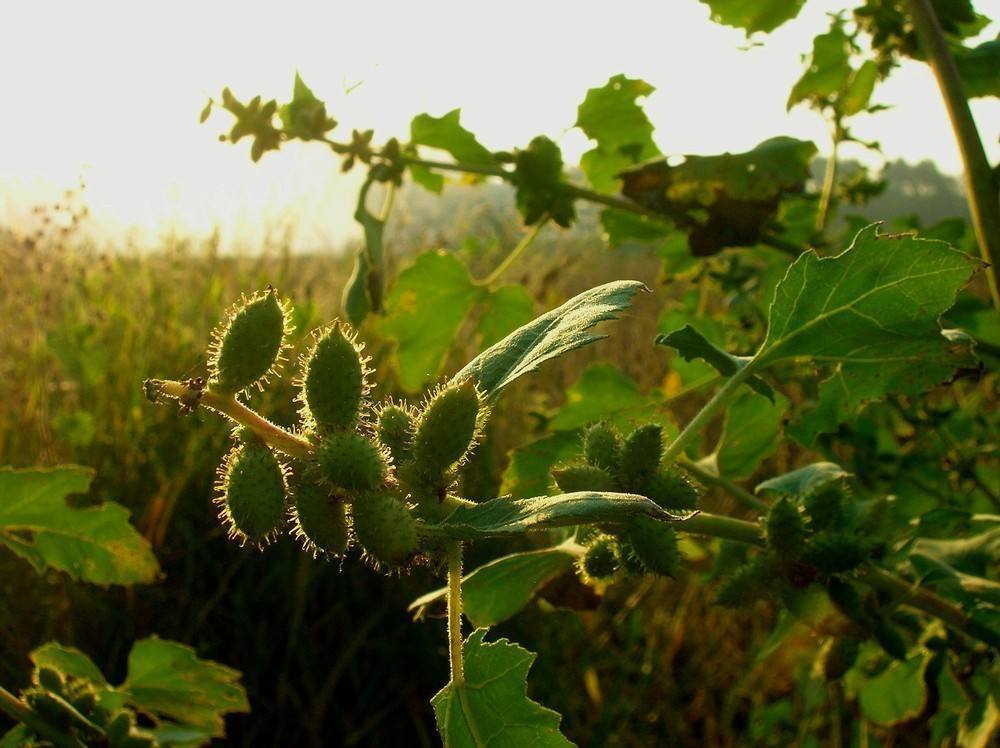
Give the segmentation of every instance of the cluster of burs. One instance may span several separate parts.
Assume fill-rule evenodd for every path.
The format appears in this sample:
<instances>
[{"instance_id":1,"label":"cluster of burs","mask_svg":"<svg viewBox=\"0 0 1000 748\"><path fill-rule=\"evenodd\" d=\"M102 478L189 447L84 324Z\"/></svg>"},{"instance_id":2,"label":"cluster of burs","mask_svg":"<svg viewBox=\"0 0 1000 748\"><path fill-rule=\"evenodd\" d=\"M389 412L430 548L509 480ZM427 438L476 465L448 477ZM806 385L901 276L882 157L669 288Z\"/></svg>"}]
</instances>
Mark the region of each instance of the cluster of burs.
<instances>
[{"instance_id":1,"label":"cluster of burs","mask_svg":"<svg viewBox=\"0 0 1000 748\"><path fill-rule=\"evenodd\" d=\"M353 334L345 324L335 322L317 334L311 349L301 361L299 387L300 413L299 434L309 445L297 459L278 454L250 428L240 427L234 433L236 443L220 466L217 501L232 538L262 547L288 527L315 555L340 556L356 543L374 567L389 570L404 567L424 553L440 549L440 542L427 529L453 508L448 496L456 471L475 445L487 412L471 380L439 388L418 408L390 402L375 406L369 400L369 369ZM281 357L287 335L287 311L273 290L257 294L236 307L216 334L211 352L209 390L222 395L236 395L265 382Z\"/></svg>"},{"instance_id":2,"label":"cluster of burs","mask_svg":"<svg viewBox=\"0 0 1000 748\"><path fill-rule=\"evenodd\" d=\"M560 490L569 493L580 491L606 491L638 494L649 498L663 509L683 512L696 509L699 494L690 481L675 467L662 465L664 446L661 426L652 423L639 426L624 437L611 424L599 423L587 428L583 440L583 460L555 469L552 474ZM676 536L672 524L646 515L636 515L625 524L601 529L588 527L577 532L577 538L586 548L577 568L585 581L608 582L618 576L650 574L673 576L680 562Z\"/></svg>"},{"instance_id":3,"label":"cluster of burs","mask_svg":"<svg viewBox=\"0 0 1000 748\"><path fill-rule=\"evenodd\" d=\"M53 728L67 735L69 739L84 741L80 745L102 745L111 748L154 748L159 744L152 732L137 726L135 713L128 707L116 707L113 699L101 694L92 682L70 676L64 676L51 668L41 667L35 671L32 686L22 692L23 699L37 717ZM36 745L50 745L41 742Z\"/></svg>"}]
</instances>

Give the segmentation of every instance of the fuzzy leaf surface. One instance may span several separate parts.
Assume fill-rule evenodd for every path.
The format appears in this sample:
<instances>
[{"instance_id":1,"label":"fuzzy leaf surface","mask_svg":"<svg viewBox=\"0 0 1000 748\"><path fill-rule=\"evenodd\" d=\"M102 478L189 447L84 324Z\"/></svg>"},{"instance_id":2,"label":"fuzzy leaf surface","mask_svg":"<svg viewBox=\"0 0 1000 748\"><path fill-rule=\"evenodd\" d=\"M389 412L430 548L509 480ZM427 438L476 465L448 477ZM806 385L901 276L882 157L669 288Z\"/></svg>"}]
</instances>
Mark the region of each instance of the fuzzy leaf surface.
<instances>
[{"instance_id":1,"label":"fuzzy leaf surface","mask_svg":"<svg viewBox=\"0 0 1000 748\"><path fill-rule=\"evenodd\" d=\"M756 493L768 491L780 496L804 497L831 483L844 480L852 475L840 466L830 462L817 462L767 480L757 485L755 489Z\"/></svg>"},{"instance_id":2,"label":"fuzzy leaf surface","mask_svg":"<svg viewBox=\"0 0 1000 748\"><path fill-rule=\"evenodd\" d=\"M529 699L526 692L527 675L536 655L506 639L488 643L483 641L487 630L479 628L463 644L465 682L461 684L451 682L435 695L431 701L445 748L566 748L574 745L559 732L560 715Z\"/></svg>"},{"instance_id":3,"label":"fuzzy leaf surface","mask_svg":"<svg viewBox=\"0 0 1000 748\"><path fill-rule=\"evenodd\" d=\"M86 493L94 472L84 467L68 466L55 468L18 470L0 467L0 542L31 563L38 572L48 567L64 571L74 578L100 585L146 583L153 582L159 573L159 567L148 543L129 522L129 511L114 501L80 509L66 503L67 495Z\"/></svg>"},{"instance_id":4,"label":"fuzzy leaf surface","mask_svg":"<svg viewBox=\"0 0 1000 748\"><path fill-rule=\"evenodd\" d=\"M478 504L461 506L434 527L451 538L469 540L490 537L501 537L520 534L530 531L593 523L621 523L636 515L647 515L660 520L681 520L689 517L690 513L675 513L663 509L646 497L628 493L582 491L573 493L534 497L526 499L497 498Z\"/></svg>"},{"instance_id":5,"label":"fuzzy leaf surface","mask_svg":"<svg viewBox=\"0 0 1000 748\"><path fill-rule=\"evenodd\" d=\"M615 281L586 291L515 331L482 353L466 365L452 380L455 384L471 376L487 399L493 398L505 387L521 376L535 370L546 361L606 337L588 331L601 321L616 319L618 314L629 307L635 294L646 286L638 281Z\"/></svg>"}]
</instances>

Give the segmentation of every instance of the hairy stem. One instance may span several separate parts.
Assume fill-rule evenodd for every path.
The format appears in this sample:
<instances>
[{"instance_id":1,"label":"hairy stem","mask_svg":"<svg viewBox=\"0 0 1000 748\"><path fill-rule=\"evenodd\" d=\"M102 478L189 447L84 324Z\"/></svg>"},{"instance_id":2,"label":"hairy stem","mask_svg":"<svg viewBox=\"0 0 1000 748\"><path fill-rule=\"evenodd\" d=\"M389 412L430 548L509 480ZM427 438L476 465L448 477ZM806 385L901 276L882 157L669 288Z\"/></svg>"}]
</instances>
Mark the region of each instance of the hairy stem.
<instances>
[{"instance_id":1,"label":"hairy stem","mask_svg":"<svg viewBox=\"0 0 1000 748\"><path fill-rule=\"evenodd\" d=\"M769 504L738 485L716 474L703 469L696 464L682 458L679 462L680 467L690 473L703 484L720 488L726 491L748 507L761 511L767 511Z\"/></svg>"},{"instance_id":2,"label":"hairy stem","mask_svg":"<svg viewBox=\"0 0 1000 748\"><path fill-rule=\"evenodd\" d=\"M492 272L480 280L472 281L476 286L489 287L499 279L512 265L517 259L534 241L542 229L549 222L549 217L545 216L541 221L534 225L531 229L501 262L497 266Z\"/></svg>"},{"instance_id":3,"label":"hairy stem","mask_svg":"<svg viewBox=\"0 0 1000 748\"><path fill-rule=\"evenodd\" d=\"M462 541L455 541L449 544L447 553L448 563L448 588L447 601L450 663L451 667L451 680L456 685L462 685L464 681L464 672L461 629L462 607L461 589L462 573Z\"/></svg>"},{"instance_id":4,"label":"hairy stem","mask_svg":"<svg viewBox=\"0 0 1000 748\"><path fill-rule=\"evenodd\" d=\"M675 440L669 445L664 454L663 459L666 465L672 464L683 454L683 450L695 439L712 418L730 399L743 382L747 380L753 372L754 364L750 362L725 381L722 386L685 427Z\"/></svg>"},{"instance_id":5,"label":"hairy stem","mask_svg":"<svg viewBox=\"0 0 1000 748\"><path fill-rule=\"evenodd\" d=\"M144 384L147 395L154 402L163 397L176 400L186 409L194 409L199 405L203 405L228 417L235 422L250 429L266 443L275 449L295 458L308 458L312 453L313 447L307 440L282 428L266 419L237 400L234 395L218 393L206 388L202 380L147 380Z\"/></svg>"},{"instance_id":6,"label":"hairy stem","mask_svg":"<svg viewBox=\"0 0 1000 748\"><path fill-rule=\"evenodd\" d=\"M0 711L4 712L16 722L24 724L38 735L61 748L83 748L84 744L76 737L54 727L41 718L16 696L0 686Z\"/></svg>"},{"instance_id":7,"label":"hairy stem","mask_svg":"<svg viewBox=\"0 0 1000 748\"><path fill-rule=\"evenodd\" d=\"M764 538L760 526L756 523L726 516L701 512L676 524L677 530L691 534L713 537L759 546L764 546Z\"/></svg>"},{"instance_id":8,"label":"hairy stem","mask_svg":"<svg viewBox=\"0 0 1000 748\"><path fill-rule=\"evenodd\" d=\"M966 189L972 220L982 259L991 266L988 270L987 279L995 307L1000 310L1000 199L998 187L986 156L968 101L958 69L930 0L908 0L910 14L918 37L936 78L949 115L965 168Z\"/></svg>"}]
</instances>

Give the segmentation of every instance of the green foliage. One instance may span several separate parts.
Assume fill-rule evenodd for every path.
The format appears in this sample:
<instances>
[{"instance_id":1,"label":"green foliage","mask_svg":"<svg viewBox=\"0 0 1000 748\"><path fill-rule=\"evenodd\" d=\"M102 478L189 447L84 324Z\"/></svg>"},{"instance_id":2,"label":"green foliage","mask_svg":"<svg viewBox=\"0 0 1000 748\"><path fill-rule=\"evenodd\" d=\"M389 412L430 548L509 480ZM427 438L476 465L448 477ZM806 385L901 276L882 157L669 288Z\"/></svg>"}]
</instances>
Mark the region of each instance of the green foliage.
<instances>
[{"instance_id":1,"label":"green foliage","mask_svg":"<svg viewBox=\"0 0 1000 748\"><path fill-rule=\"evenodd\" d=\"M584 437L584 457L593 466L606 470L613 470L618 464L623 446L621 436L612 425L604 423L596 423L588 428Z\"/></svg>"},{"instance_id":2,"label":"green foliage","mask_svg":"<svg viewBox=\"0 0 1000 748\"><path fill-rule=\"evenodd\" d=\"M168 747L197 746L225 736L224 716L229 713L250 711L246 693L239 683L240 673L217 663L198 658L192 649L176 642L151 637L135 643L129 653L127 678L120 686L112 686L91 659L77 649L51 642L32 651L30 656L35 666L34 681L36 685L22 691L22 699L33 712L32 726L23 725L6 735L4 743L20 732L10 745L34 745L39 738L34 729L39 722L62 733L71 744L107 745L111 748ZM151 727L138 727L136 716L140 713L152 721Z\"/></svg>"},{"instance_id":3,"label":"green foliage","mask_svg":"<svg viewBox=\"0 0 1000 748\"><path fill-rule=\"evenodd\" d=\"M527 673L536 656L506 639L484 643L486 629L478 629L469 636L462 646L465 665L464 682L450 682L432 700L438 727L447 748L475 748L484 744L515 745L527 740L539 748L567 748L572 745L559 731L560 715L529 699L525 693Z\"/></svg>"},{"instance_id":4,"label":"green foliage","mask_svg":"<svg viewBox=\"0 0 1000 748\"><path fill-rule=\"evenodd\" d=\"M966 95L970 98L985 97L1000 97L1000 40L985 41L972 49L963 47L955 54L955 60L964 85Z\"/></svg>"},{"instance_id":5,"label":"green foliage","mask_svg":"<svg viewBox=\"0 0 1000 748\"><path fill-rule=\"evenodd\" d=\"M660 153L652 138L653 126L636 100L651 95L655 89L644 81L615 75L602 87L590 89L578 109L576 124L596 145L581 158L581 167L595 189L605 192L616 191L620 183L618 175L627 167L656 156Z\"/></svg>"},{"instance_id":6,"label":"green foliage","mask_svg":"<svg viewBox=\"0 0 1000 748\"><path fill-rule=\"evenodd\" d=\"M410 459L412 455L414 432L414 415L409 408L403 405L394 403L388 403L379 409L377 416L377 434L379 443L388 449L394 464L398 466Z\"/></svg>"},{"instance_id":7,"label":"green foliage","mask_svg":"<svg viewBox=\"0 0 1000 748\"><path fill-rule=\"evenodd\" d=\"M769 492L780 496L807 497L828 486L839 484L851 475L840 466L830 462L816 462L767 480L757 485L756 492Z\"/></svg>"},{"instance_id":8,"label":"green foliage","mask_svg":"<svg viewBox=\"0 0 1000 748\"><path fill-rule=\"evenodd\" d=\"M486 400L492 399L504 388L521 376L536 370L544 362L599 340L605 337L588 331L599 322L616 319L618 314L630 306L633 296L645 286L637 281L615 281L583 292L559 307L522 326L475 358L454 376L452 382L459 382L471 377Z\"/></svg>"},{"instance_id":9,"label":"green foliage","mask_svg":"<svg viewBox=\"0 0 1000 748\"><path fill-rule=\"evenodd\" d=\"M559 226L567 227L576 219L573 198L562 179L563 163L560 149L551 139L539 135L531 141L527 149L516 151L514 155L515 170L510 179L516 190L516 202L526 224L532 225L548 217Z\"/></svg>"},{"instance_id":10,"label":"green foliage","mask_svg":"<svg viewBox=\"0 0 1000 748\"><path fill-rule=\"evenodd\" d=\"M633 516L642 514L663 520L683 519L681 515L664 510L643 496L621 493L586 491L567 494L513 500L506 498L495 499L478 504L464 504L457 507L447 518L432 529L454 539L472 540L480 538L510 536L528 531L571 526L581 524L623 523Z\"/></svg>"},{"instance_id":11,"label":"green foliage","mask_svg":"<svg viewBox=\"0 0 1000 748\"><path fill-rule=\"evenodd\" d=\"M287 494L285 470L269 447L259 444L242 444L233 448L222 463L219 476L219 495L220 516L228 527L230 536L241 542L261 546L272 541L285 523Z\"/></svg>"},{"instance_id":12,"label":"green foliage","mask_svg":"<svg viewBox=\"0 0 1000 748\"><path fill-rule=\"evenodd\" d=\"M211 372L210 386L223 393L239 393L266 380L279 360L287 332L286 311L273 288L265 292L256 294L233 307L224 323L215 332L210 366Z\"/></svg>"},{"instance_id":13,"label":"green foliage","mask_svg":"<svg viewBox=\"0 0 1000 748\"><path fill-rule=\"evenodd\" d=\"M676 532L671 524L646 516L637 516L628 523L625 535L629 552L633 553L643 569L648 573L673 577L680 565L680 555L678 550Z\"/></svg>"},{"instance_id":14,"label":"green foliage","mask_svg":"<svg viewBox=\"0 0 1000 748\"><path fill-rule=\"evenodd\" d=\"M635 429L625 439L617 467L617 475L623 487L630 491L641 492L647 490L653 477L658 470L663 451L662 428L656 424L646 424Z\"/></svg>"},{"instance_id":15,"label":"green foliage","mask_svg":"<svg viewBox=\"0 0 1000 748\"><path fill-rule=\"evenodd\" d=\"M700 332L691 325L687 325L672 332L658 336L655 342L676 349L681 357L686 361L702 360L709 364L720 374L727 377L733 376L749 362L750 358L731 355L711 342ZM774 391L761 377L753 376L748 381L748 385L761 395L774 401Z\"/></svg>"},{"instance_id":16,"label":"green foliage","mask_svg":"<svg viewBox=\"0 0 1000 748\"><path fill-rule=\"evenodd\" d=\"M73 578L101 585L147 583L154 581L159 574L159 567L147 541L128 523L129 511L113 501L82 508L67 504L67 495L86 493L94 476L91 470L79 467L17 470L0 467L0 543L30 563L38 572L50 568L65 572Z\"/></svg>"},{"instance_id":17,"label":"green foliage","mask_svg":"<svg viewBox=\"0 0 1000 748\"><path fill-rule=\"evenodd\" d=\"M617 540L611 536L602 534L590 539L585 551L579 562L579 570L584 579L588 581L605 581L611 579L619 570L621 565L619 548Z\"/></svg>"},{"instance_id":18,"label":"green foliage","mask_svg":"<svg viewBox=\"0 0 1000 748\"><path fill-rule=\"evenodd\" d=\"M343 555L347 549L349 541L345 504L343 500L324 487L296 474L290 481L290 493L292 508L292 525L295 533L303 542L305 549L312 552L316 555L337 556Z\"/></svg>"},{"instance_id":19,"label":"green foliage","mask_svg":"<svg viewBox=\"0 0 1000 748\"><path fill-rule=\"evenodd\" d=\"M497 163L493 155L477 141L474 135L460 124L460 109L455 109L438 118L425 114L418 115L411 121L411 140L414 145L424 146L445 151L457 161L462 163L481 166L493 166Z\"/></svg>"},{"instance_id":20,"label":"green foliage","mask_svg":"<svg viewBox=\"0 0 1000 748\"><path fill-rule=\"evenodd\" d=\"M613 491L617 488L617 484L612 474L603 468L585 464L572 464L565 467L553 470L552 475L560 490L565 493L570 493L589 490L600 491Z\"/></svg>"},{"instance_id":21,"label":"green foliage","mask_svg":"<svg viewBox=\"0 0 1000 748\"><path fill-rule=\"evenodd\" d=\"M770 400L752 392L745 392L730 407L726 415L723 431L713 452L701 461L720 475L732 478L741 478L751 475L765 458L777 449L782 438L785 414L790 402L781 394L775 392Z\"/></svg>"},{"instance_id":22,"label":"green foliage","mask_svg":"<svg viewBox=\"0 0 1000 748\"><path fill-rule=\"evenodd\" d=\"M802 518L797 506L786 498L782 498L771 506L766 516L764 524L768 547L782 559L796 559L801 555L805 545L806 531Z\"/></svg>"},{"instance_id":23,"label":"green foliage","mask_svg":"<svg viewBox=\"0 0 1000 748\"><path fill-rule=\"evenodd\" d=\"M310 88L304 83L300 75L296 74L292 101L280 107L279 114L284 131L288 136L302 140L323 139L327 132L335 128L337 124L335 120L328 116L325 103L317 99Z\"/></svg>"},{"instance_id":24,"label":"green foliage","mask_svg":"<svg viewBox=\"0 0 1000 748\"><path fill-rule=\"evenodd\" d=\"M850 39L836 21L830 31L815 37L811 57L806 71L793 87L787 102L788 109L805 100L825 101L845 89L851 80L852 70L849 63L851 50Z\"/></svg>"},{"instance_id":25,"label":"green foliage","mask_svg":"<svg viewBox=\"0 0 1000 748\"><path fill-rule=\"evenodd\" d=\"M866 681L859 691L859 702L866 718L878 724L890 726L904 722L918 715L924 708L927 697L927 687L923 676L928 663L927 655L916 655L910 659L892 664L879 675Z\"/></svg>"},{"instance_id":26,"label":"green foliage","mask_svg":"<svg viewBox=\"0 0 1000 748\"><path fill-rule=\"evenodd\" d=\"M768 33L797 16L806 0L760 0L751 4L740 0L699 0L710 7L712 20L717 23L744 29L748 35L758 31Z\"/></svg>"},{"instance_id":27,"label":"green foliage","mask_svg":"<svg viewBox=\"0 0 1000 748\"><path fill-rule=\"evenodd\" d=\"M251 148L251 157L254 162L258 161L265 152L279 149L283 133L274 126L274 118L277 111L277 103L274 99L263 103L258 95L245 104L241 102L227 88L222 91L222 106L237 119L228 135L228 140L237 144L243 137L251 137L253 141ZM208 117L203 115L203 120Z\"/></svg>"}]
</instances>

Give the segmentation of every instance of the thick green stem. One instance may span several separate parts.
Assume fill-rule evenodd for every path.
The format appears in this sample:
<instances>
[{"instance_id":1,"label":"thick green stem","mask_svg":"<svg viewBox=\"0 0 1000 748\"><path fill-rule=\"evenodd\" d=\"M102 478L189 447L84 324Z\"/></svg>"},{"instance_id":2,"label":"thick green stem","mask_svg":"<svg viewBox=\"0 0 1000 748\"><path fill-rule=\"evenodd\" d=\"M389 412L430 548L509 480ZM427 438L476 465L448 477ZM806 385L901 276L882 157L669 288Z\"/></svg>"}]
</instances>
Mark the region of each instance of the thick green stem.
<instances>
[{"instance_id":1,"label":"thick green stem","mask_svg":"<svg viewBox=\"0 0 1000 748\"><path fill-rule=\"evenodd\" d=\"M822 233L828 222L831 210L836 181L839 144L842 138L842 131L838 120L834 125L832 137L832 147L830 155L826 163L823 185L817 212L816 229Z\"/></svg>"},{"instance_id":2,"label":"thick green stem","mask_svg":"<svg viewBox=\"0 0 1000 748\"><path fill-rule=\"evenodd\" d=\"M312 454L313 448L309 441L276 425L241 403L231 394L221 394L206 388L202 380L195 379L186 381L162 380L147 380L144 385L148 397L154 401L164 397L176 400L186 409L194 409L199 405L203 405L228 417L235 422L250 429L266 443L276 449L292 457L299 458L307 458Z\"/></svg>"},{"instance_id":3,"label":"thick green stem","mask_svg":"<svg viewBox=\"0 0 1000 748\"><path fill-rule=\"evenodd\" d=\"M685 448L696 438L711 419L729 400L744 381L751 376L753 368L753 361L740 369L722 385L722 386L685 427L675 440L671 443L665 452L663 458L665 464L669 465L676 461L682 454Z\"/></svg>"},{"instance_id":4,"label":"thick green stem","mask_svg":"<svg viewBox=\"0 0 1000 748\"><path fill-rule=\"evenodd\" d=\"M910 13L918 37L938 82L964 164L967 196L974 228L983 260L991 265L988 271L987 279L995 307L1000 310L1000 215L1000 194L973 117L958 69L930 0L909 0Z\"/></svg>"},{"instance_id":5,"label":"thick green stem","mask_svg":"<svg viewBox=\"0 0 1000 748\"><path fill-rule=\"evenodd\" d=\"M38 735L61 748L84 748L84 744L79 739L52 726L32 711L26 704L0 685L0 709L16 722L24 724Z\"/></svg>"},{"instance_id":6,"label":"thick green stem","mask_svg":"<svg viewBox=\"0 0 1000 748\"><path fill-rule=\"evenodd\" d=\"M769 504L738 485L718 475L703 469L696 464L685 459L681 459L679 465L698 479L702 484L718 487L728 492L742 503L751 508L762 511L767 511Z\"/></svg>"},{"instance_id":7,"label":"thick green stem","mask_svg":"<svg viewBox=\"0 0 1000 748\"><path fill-rule=\"evenodd\" d=\"M759 546L764 546L764 537L759 524L726 516L702 512L675 525L679 531L697 535L701 535L734 541Z\"/></svg>"},{"instance_id":8,"label":"thick green stem","mask_svg":"<svg viewBox=\"0 0 1000 748\"><path fill-rule=\"evenodd\" d=\"M532 227L532 228L490 274L480 280L473 281L476 286L489 287L499 279L512 265L517 259L534 241L542 229L548 222L549 218L547 216Z\"/></svg>"},{"instance_id":9,"label":"thick green stem","mask_svg":"<svg viewBox=\"0 0 1000 748\"><path fill-rule=\"evenodd\" d=\"M448 563L448 583L447 606L448 616L449 650L451 670L451 680L454 685L462 685L464 681L464 672L461 629L462 607L461 589L462 573L462 544L459 540L449 544L447 553Z\"/></svg>"}]
</instances>

